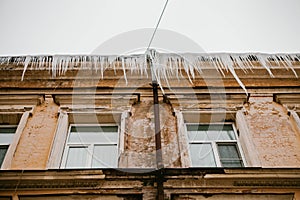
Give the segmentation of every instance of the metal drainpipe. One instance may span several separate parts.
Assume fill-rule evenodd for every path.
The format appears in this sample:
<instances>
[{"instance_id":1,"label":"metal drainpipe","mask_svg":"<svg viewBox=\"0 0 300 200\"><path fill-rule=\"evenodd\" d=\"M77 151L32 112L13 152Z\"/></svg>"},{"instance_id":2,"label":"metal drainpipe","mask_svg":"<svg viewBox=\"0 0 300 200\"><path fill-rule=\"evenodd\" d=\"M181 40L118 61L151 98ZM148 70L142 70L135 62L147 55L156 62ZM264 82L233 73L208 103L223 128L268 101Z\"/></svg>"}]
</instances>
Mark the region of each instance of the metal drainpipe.
<instances>
[{"instance_id":1,"label":"metal drainpipe","mask_svg":"<svg viewBox=\"0 0 300 200\"><path fill-rule=\"evenodd\" d=\"M147 63L149 66L151 70L152 80L151 86L152 86L153 93L154 115L155 133L155 137L156 155L156 159L157 171L156 175L157 191L157 198L158 200L162 200L164 199L164 195L163 180L164 182L163 168L164 168L162 156L161 141L160 119L159 110L158 89L158 84L155 75L154 76L153 65L152 56L154 56L155 52L156 51L151 49L148 53L151 55L147 54Z\"/></svg>"}]
</instances>

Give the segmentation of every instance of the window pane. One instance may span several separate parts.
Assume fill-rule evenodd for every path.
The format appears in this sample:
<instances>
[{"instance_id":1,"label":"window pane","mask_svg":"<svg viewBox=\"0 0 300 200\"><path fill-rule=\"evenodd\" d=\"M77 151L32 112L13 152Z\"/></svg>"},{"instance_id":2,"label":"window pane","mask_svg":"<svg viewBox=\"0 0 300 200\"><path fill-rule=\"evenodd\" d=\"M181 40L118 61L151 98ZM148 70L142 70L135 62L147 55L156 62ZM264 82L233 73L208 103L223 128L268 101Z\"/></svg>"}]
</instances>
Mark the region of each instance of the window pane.
<instances>
[{"instance_id":1,"label":"window pane","mask_svg":"<svg viewBox=\"0 0 300 200\"><path fill-rule=\"evenodd\" d=\"M0 197L0 200L11 200L11 197Z\"/></svg>"},{"instance_id":2,"label":"window pane","mask_svg":"<svg viewBox=\"0 0 300 200\"><path fill-rule=\"evenodd\" d=\"M235 135L233 130L208 130L209 138L211 140L236 140Z\"/></svg>"},{"instance_id":3,"label":"window pane","mask_svg":"<svg viewBox=\"0 0 300 200\"><path fill-rule=\"evenodd\" d=\"M93 158L92 163L92 167L98 168L117 167L118 154L116 153L118 152L117 145L98 145L94 147Z\"/></svg>"},{"instance_id":4,"label":"window pane","mask_svg":"<svg viewBox=\"0 0 300 200\"><path fill-rule=\"evenodd\" d=\"M242 160L238 151L237 146L236 144L218 144L218 148L221 162L224 168L225 167L242 167L243 165Z\"/></svg>"},{"instance_id":5,"label":"window pane","mask_svg":"<svg viewBox=\"0 0 300 200\"><path fill-rule=\"evenodd\" d=\"M71 128L71 132L116 132L118 131L118 127L116 126L72 126Z\"/></svg>"},{"instance_id":6,"label":"window pane","mask_svg":"<svg viewBox=\"0 0 300 200\"><path fill-rule=\"evenodd\" d=\"M0 127L0 134L5 133L15 133L17 128L18 127Z\"/></svg>"},{"instance_id":7,"label":"window pane","mask_svg":"<svg viewBox=\"0 0 300 200\"><path fill-rule=\"evenodd\" d=\"M210 125L187 125L188 135L189 142L190 141L206 141L225 140L236 140L232 125L227 124L223 125L217 125L214 124Z\"/></svg>"},{"instance_id":8,"label":"window pane","mask_svg":"<svg viewBox=\"0 0 300 200\"><path fill-rule=\"evenodd\" d=\"M210 124L206 125L200 124L191 124L187 126L188 131L200 131L215 130L219 130L217 131L221 130L228 131L232 130L232 125L230 124Z\"/></svg>"},{"instance_id":9,"label":"window pane","mask_svg":"<svg viewBox=\"0 0 300 200\"><path fill-rule=\"evenodd\" d=\"M66 167L69 168L80 168L87 167L88 148L89 147L69 147L67 158Z\"/></svg>"},{"instance_id":10,"label":"window pane","mask_svg":"<svg viewBox=\"0 0 300 200\"><path fill-rule=\"evenodd\" d=\"M0 136L0 143L5 144L11 144L11 143L13 139L14 134L10 134L6 133L5 134L1 133Z\"/></svg>"},{"instance_id":11,"label":"window pane","mask_svg":"<svg viewBox=\"0 0 300 200\"><path fill-rule=\"evenodd\" d=\"M72 126L70 136L68 142L73 143L89 144L92 143L104 144L111 143L117 143L118 135L118 130L117 126L101 126L103 127L97 126L81 126L83 127L77 126L79 127Z\"/></svg>"},{"instance_id":12,"label":"window pane","mask_svg":"<svg viewBox=\"0 0 300 200\"><path fill-rule=\"evenodd\" d=\"M94 143L102 144L111 143L117 143L118 133L116 132L108 132L104 133L100 132L78 132L71 132L70 135L68 142L71 143L87 144Z\"/></svg>"},{"instance_id":13,"label":"window pane","mask_svg":"<svg viewBox=\"0 0 300 200\"><path fill-rule=\"evenodd\" d=\"M216 163L214 157L213 150L211 144L190 144L190 150L191 156L192 166L205 167L215 167L216 165Z\"/></svg>"},{"instance_id":14,"label":"window pane","mask_svg":"<svg viewBox=\"0 0 300 200\"><path fill-rule=\"evenodd\" d=\"M17 128L15 127L0 127L0 143L5 144L10 144L12 142L14 134L15 133Z\"/></svg>"},{"instance_id":15,"label":"window pane","mask_svg":"<svg viewBox=\"0 0 300 200\"><path fill-rule=\"evenodd\" d=\"M195 141L208 141L209 139L208 140L208 135L206 131L189 131L188 134L188 139L190 142Z\"/></svg>"},{"instance_id":16,"label":"window pane","mask_svg":"<svg viewBox=\"0 0 300 200\"><path fill-rule=\"evenodd\" d=\"M2 164L4 159L9 146L7 145L3 146L0 146L0 167Z\"/></svg>"}]
</instances>

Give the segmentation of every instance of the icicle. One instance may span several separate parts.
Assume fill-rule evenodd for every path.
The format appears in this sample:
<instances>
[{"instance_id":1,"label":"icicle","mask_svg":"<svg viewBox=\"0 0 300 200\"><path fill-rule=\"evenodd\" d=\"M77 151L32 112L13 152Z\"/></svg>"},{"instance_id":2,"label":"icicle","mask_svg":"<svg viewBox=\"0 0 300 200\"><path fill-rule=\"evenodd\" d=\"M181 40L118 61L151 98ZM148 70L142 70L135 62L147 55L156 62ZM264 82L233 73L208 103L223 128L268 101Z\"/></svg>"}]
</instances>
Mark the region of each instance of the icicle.
<instances>
[{"instance_id":1,"label":"icicle","mask_svg":"<svg viewBox=\"0 0 300 200\"><path fill-rule=\"evenodd\" d=\"M217 71L221 73L224 78L225 76L225 75L222 69L223 68L219 68L221 67L216 63L218 62L215 62L212 56L209 56L209 61L210 65L214 66L215 67Z\"/></svg>"},{"instance_id":2,"label":"icicle","mask_svg":"<svg viewBox=\"0 0 300 200\"><path fill-rule=\"evenodd\" d=\"M249 57L249 55L246 55L244 59L245 59L248 66L251 72L253 72L252 68L254 67Z\"/></svg>"},{"instance_id":3,"label":"icicle","mask_svg":"<svg viewBox=\"0 0 300 200\"><path fill-rule=\"evenodd\" d=\"M35 69L38 68L39 62L38 58L40 57L36 56L34 58L34 67Z\"/></svg>"},{"instance_id":4,"label":"icicle","mask_svg":"<svg viewBox=\"0 0 300 200\"><path fill-rule=\"evenodd\" d=\"M14 60L14 64L18 66L19 62L19 57L15 57ZM1 66L1 62L0 60L0 64Z\"/></svg>"},{"instance_id":5,"label":"icicle","mask_svg":"<svg viewBox=\"0 0 300 200\"><path fill-rule=\"evenodd\" d=\"M85 59L86 65L86 69L90 69L91 68L90 65L90 59L91 61L90 56L85 56L86 60Z\"/></svg>"},{"instance_id":6,"label":"icicle","mask_svg":"<svg viewBox=\"0 0 300 200\"><path fill-rule=\"evenodd\" d=\"M184 77L182 73L182 66L181 57L177 57L176 60L179 70L179 75L180 73L181 78L185 78Z\"/></svg>"},{"instance_id":7,"label":"icicle","mask_svg":"<svg viewBox=\"0 0 300 200\"><path fill-rule=\"evenodd\" d=\"M80 63L80 57L78 56L76 56L74 61L74 65L77 67L79 67Z\"/></svg>"},{"instance_id":8,"label":"icicle","mask_svg":"<svg viewBox=\"0 0 300 200\"><path fill-rule=\"evenodd\" d=\"M68 56L66 56L62 58L64 62L63 63L62 70L61 74L62 72L62 75L64 75L68 69L69 67L70 57Z\"/></svg>"},{"instance_id":9,"label":"icicle","mask_svg":"<svg viewBox=\"0 0 300 200\"><path fill-rule=\"evenodd\" d=\"M183 67L187 75L190 82L191 83L193 83L190 76L189 72L189 68L184 58L184 57L181 58L182 60Z\"/></svg>"},{"instance_id":10,"label":"icicle","mask_svg":"<svg viewBox=\"0 0 300 200\"><path fill-rule=\"evenodd\" d=\"M114 73L116 76L116 65L115 67L116 62L114 62L117 57L118 56L106 56L108 64L108 67L111 66L113 67Z\"/></svg>"},{"instance_id":11,"label":"icicle","mask_svg":"<svg viewBox=\"0 0 300 200\"><path fill-rule=\"evenodd\" d=\"M245 63L248 64L244 61L245 59L240 55L230 55L233 59L238 67L243 70L244 73L247 73L248 69L247 71L247 68L249 66L245 65Z\"/></svg>"},{"instance_id":12,"label":"icicle","mask_svg":"<svg viewBox=\"0 0 300 200\"><path fill-rule=\"evenodd\" d=\"M35 63L35 58L36 57L32 56L31 57L30 70L33 70L33 67ZM27 67L27 69L28 69L28 68Z\"/></svg>"},{"instance_id":13,"label":"icicle","mask_svg":"<svg viewBox=\"0 0 300 200\"><path fill-rule=\"evenodd\" d=\"M139 66L141 73L142 71L141 75L144 74L145 74L148 79L147 63L146 59L145 61L146 58L147 57L142 54L138 56L137 57L135 61L135 64Z\"/></svg>"},{"instance_id":14,"label":"icicle","mask_svg":"<svg viewBox=\"0 0 300 200\"><path fill-rule=\"evenodd\" d=\"M274 77L272 70L272 65L285 68L292 71L298 79L298 75L293 65L294 60L300 61L300 55L282 54L271 55L263 54L193 54L189 53L181 54L173 54L157 53L152 52L150 54L153 64L151 71L163 92L162 81L166 86L170 87L170 80L176 78L180 81L180 76L188 79L191 84L196 77L197 73L202 74L202 70L207 67L212 66L225 77L227 74L224 72L230 72L245 92L247 93L246 88L236 73L236 69L240 69L245 73L252 71L255 67L254 61L258 60L262 67L266 69L270 76ZM101 78L104 79L104 71L107 69L114 70L115 74L122 68L125 81L128 85L128 73L134 74L138 74L142 77L146 75L148 79L148 69L149 71L145 54L137 54L139 55L113 56L82 55L72 56L64 55L44 56L8 57L0 57L0 65L6 64L19 65L19 63L24 65L24 67L21 80L23 81L26 71L30 65L31 69L38 70L47 69L52 72L52 76L54 77L65 74L71 67L80 67L83 69L100 70ZM183 77L183 71L187 74Z\"/></svg>"},{"instance_id":15,"label":"icicle","mask_svg":"<svg viewBox=\"0 0 300 200\"><path fill-rule=\"evenodd\" d=\"M292 62L289 60L288 55L282 55L284 62L283 60L284 65L285 63L289 69L291 69L295 76L296 77L298 78L298 76L296 72L293 67Z\"/></svg>"},{"instance_id":16,"label":"icicle","mask_svg":"<svg viewBox=\"0 0 300 200\"><path fill-rule=\"evenodd\" d=\"M150 68L152 78L152 82L154 80L156 80L163 94L165 94L164 90L161 83L160 77L159 60L159 55L157 55L158 53L152 50L147 50L147 52L145 54L145 61L147 64L147 55L149 55L149 56L152 61L152 68Z\"/></svg>"},{"instance_id":17,"label":"icicle","mask_svg":"<svg viewBox=\"0 0 300 200\"><path fill-rule=\"evenodd\" d=\"M163 78L163 79L166 83L168 87L170 87L169 82L168 76L168 72L166 71L168 71L167 66L168 68L167 63L167 56L163 55L164 54L159 54L157 59L158 59L159 62L157 62L157 65L159 69L160 74L159 72L161 78Z\"/></svg>"},{"instance_id":18,"label":"icicle","mask_svg":"<svg viewBox=\"0 0 300 200\"><path fill-rule=\"evenodd\" d=\"M127 69L131 70L130 71L130 73L132 76L134 71L136 73L139 72L138 64L135 62L135 58L131 57L126 59L126 63ZM142 72L139 73L142 74ZM129 60L131 61L128 61Z\"/></svg>"},{"instance_id":19,"label":"icicle","mask_svg":"<svg viewBox=\"0 0 300 200\"><path fill-rule=\"evenodd\" d=\"M245 86L239 78L236 73L234 69L234 64L230 57L227 55L222 54L221 56L220 54L220 58L223 63L228 70L229 68L229 70L238 83L245 92L247 96L248 94L247 90Z\"/></svg>"},{"instance_id":20,"label":"icicle","mask_svg":"<svg viewBox=\"0 0 300 200\"><path fill-rule=\"evenodd\" d=\"M13 58L11 57L7 57L7 66L9 64L11 59Z\"/></svg>"},{"instance_id":21,"label":"icicle","mask_svg":"<svg viewBox=\"0 0 300 200\"><path fill-rule=\"evenodd\" d=\"M167 76L173 78L176 73L175 71L176 69L177 68L173 67L171 60L173 56L166 56L166 61L165 59L166 64Z\"/></svg>"},{"instance_id":22,"label":"icicle","mask_svg":"<svg viewBox=\"0 0 300 200\"><path fill-rule=\"evenodd\" d=\"M195 60L196 58L196 62L195 67L198 73L201 74L203 73L202 68L203 67L202 62L198 56L196 56Z\"/></svg>"},{"instance_id":23,"label":"icicle","mask_svg":"<svg viewBox=\"0 0 300 200\"><path fill-rule=\"evenodd\" d=\"M57 68L58 56L54 55L52 58L52 76L55 77L56 77Z\"/></svg>"},{"instance_id":24,"label":"icicle","mask_svg":"<svg viewBox=\"0 0 300 200\"><path fill-rule=\"evenodd\" d=\"M123 72L124 74L124 78L127 86L128 84L126 73L125 66L124 58L122 55L121 60L122 64L121 62L122 66Z\"/></svg>"},{"instance_id":25,"label":"icicle","mask_svg":"<svg viewBox=\"0 0 300 200\"><path fill-rule=\"evenodd\" d=\"M40 56L38 60L39 63L38 66L39 69L42 69L42 66L44 66L44 57L42 56Z\"/></svg>"},{"instance_id":26,"label":"icicle","mask_svg":"<svg viewBox=\"0 0 300 200\"><path fill-rule=\"evenodd\" d=\"M103 79L104 70L104 66L103 59L105 58L101 57L100 58L100 69L101 79Z\"/></svg>"},{"instance_id":27,"label":"icicle","mask_svg":"<svg viewBox=\"0 0 300 200\"><path fill-rule=\"evenodd\" d=\"M63 56L59 56L59 76L63 75L62 71L63 73L63 70L65 61L65 57Z\"/></svg>"},{"instance_id":28,"label":"icicle","mask_svg":"<svg viewBox=\"0 0 300 200\"><path fill-rule=\"evenodd\" d=\"M49 58L51 57L47 56L46 57L45 59L46 67L48 67L48 71L50 72L50 59Z\"/></svg>"},{"instance_id":29,"label":"icicle","mask_svg":"<svg viewBox=\"0 0 300 200\"><path fill-rule=\"evenodd\" d=\"M96 74L97 72L98 58L97 56L92 56L91 59L92 57L91 63L92 61L92 69L95 70Z\"/></svg>"},{"instance_id":30,"label":"icicle","mask_svg":"<svg viewBox=\"0 0 300 200\"><path fill-rule=\"evenodd\" d=\"M58 76L62 75L61 74L62 68L62 56L58 56L57 64L57 68Z\"/></svg>"},{"instance_id":31,"label":"icicle","mask_svg":"<svg viewBox=\"0 0 300 200\"><path fill-rule=\"evenodd\" d=\"M27 69L28 65L29 64L31 60L31 56L26 56L24 63L24 67L21 80L22 82L24 80L24 76Z\"/></svg>"},{"instance_id":32,"label":"icicle","mask_svg":"<svg viewBox=\"0 0 300 200\"><path fill-rule=\"evenodd\" d=\"M273 61L277 64L275 65L278 65L279 68L281 65L280 63L281 61L280 57L282 56L274 55L275 56L271 55L270 56L270 57L272 60ZM285 64L284 62L283 65L287 70L288 68Z\"/></svg>"},{"instance_id":33,"label":"icicle","mask_svg":"<svg viewBox=\"0 0 300 200\"><path fill-rule=\"evenodd\" d=\"M193 65L194 56L193 56L190 54L185 54L185 57L184 55L185 60L187 63L189 72L194 80L195 77L194 70L194 63Z\"/></svg>"},{"instance_id":34,"label":"icicle","mask_svg":"<svg viewBox=\"0 0 300 200\"><path fill-rule=\"evenodd\" d=\"M133 57L131 57L126 59L127 61L127 69L131 70L130 71L130 74L133 75L133 74L137 74L138 75L139 73L142 78L144 72L142 69L141 71L140 64L142 64L137 62L137 57L135 56Z\"/></svg>"},{"instance_id":35,"label":"icicle","mask_svg":"<svg viewBox=\"0 0 300 200\"><path fill-rule=\"evenodd\" d=\"M80 56L81 58L81 63L80 63L82 68L85 69L86 69L87 64L86 60L86 56Z\"/></svg>"},{"instance_id":36,"label":"icicle","mask_svg":"<svg viewBox=\"0 0 300 200\"><path fill-rule=\"evenodd\" d=\"M173 69L173 73L174 71L173 75L175 72L175 76L178 81L179 81L179 70L178 72L179 67L175 61L173 60L177 59L172 56L170 57L169 58L170 68Z\"/></svg>"},{"instance_id":37,"label":"icicle","mask_svg":"<svg viewBox=\"0 0 300 200\"><path fill-rule=\"evenodd\" d=\"M214 56L213 60L216 64L218 68L224 75L225 78L225 76L224 71L228 72L228 68L224 66L220 58L216 56Z\"/></svg>"},{"instance_id":38,"label":"icicle","mask_svg":"<svg viewBox=\"0 0 300 200\"><path fill-rule=\"evenodd\" d=\"M261 64L268 72L271 77L274 78L274 76L270 69L271 68L267 65L268 59L267 61L268 56L267 55L259 54L255 56L257 57L257 58Z\"/></svg>"}]
</instances>

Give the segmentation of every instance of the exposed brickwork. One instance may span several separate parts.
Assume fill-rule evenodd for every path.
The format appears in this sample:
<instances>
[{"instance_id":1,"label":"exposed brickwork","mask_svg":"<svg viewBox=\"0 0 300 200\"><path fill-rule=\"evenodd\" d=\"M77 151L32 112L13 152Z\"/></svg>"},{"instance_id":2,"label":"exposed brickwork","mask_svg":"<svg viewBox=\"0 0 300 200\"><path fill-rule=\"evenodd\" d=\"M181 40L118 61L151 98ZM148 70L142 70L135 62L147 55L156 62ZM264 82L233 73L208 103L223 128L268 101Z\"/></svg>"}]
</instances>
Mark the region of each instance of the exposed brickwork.
<instances>
[{"instance_id":1,"label":"exposed brickwork","mask_svg":"<svg viewBox=\"0 0 300 200\"><path fill-rule=\"evenodd\" d=\"M132 109L132 116L128 120L125 142L125 150L122 156L123 159L121 164L127 167L149 167L154 168L156 163L155 158L155 141L153 132L154 128L154 124L151 121L152 101L148 100L149 101L143 101L138 104L134 105Z\"/></svg>"},{"instance_id":2,"label":"exposed brickwork","mask_svg":"<svg viewBox=\"0 0 300 200\"><path fill-rule=\"evenodd\" d=\"M273 102L272 97L254 97L249 98L249 104L246 108L248 112L246 116L250 130L252 139L254 144L257 149L263 167L300 167L300 153L299 149L300 145L299 137L297 137L297 132L295 131L287 113L287 110L281 105L277 103Z\"/></svg>"},{"instance_id":3,"label":"exposed brickwork","mask_svg":"<svg viewBox=\"0 0 300 200\"><path fill-rule=\"evenodd\" d=\"M146 99L138 104L134 105L132 109L132 115L129 119L127 125L125 150L122 156L122 160L121 165L125 167L155 167L156 165L155 155L156 149L155 149L154 126L153 101L150 99ZM164 164L167 167L180 167L180 158L178 150L178 140L176 120L172 114L170 106L163 103L159 105L161 130L163 158Z\"/></svg>"},{"instance_id":4,"label":"exposed brickwork","mask_svg":"<svg viewBox=\"0 0 300 200\"><path fill-rule=\"evenodd\" d=\"M172 115L172 113L170 105L166 104L161 104L160 111L161 128L162 142L163 159L165 167L181 167L181 162L179 150L177 125L175 116Z\"/></svg>"},{"instance_id":5,"label":"exposed brickwork","mask_svg":"<svg viewBox=\"0 0 300 200\"><path fill-rule=\"evenodd\" d=\"M44 103L36 107L36 109L32 116L28 120L27 125L21 137L15 153L14 158L12 164L12 169L45 169L49 154L57 122L57 118L58 106L53 102L52 98L46 98Z\"/></svg>"}]
</instances>

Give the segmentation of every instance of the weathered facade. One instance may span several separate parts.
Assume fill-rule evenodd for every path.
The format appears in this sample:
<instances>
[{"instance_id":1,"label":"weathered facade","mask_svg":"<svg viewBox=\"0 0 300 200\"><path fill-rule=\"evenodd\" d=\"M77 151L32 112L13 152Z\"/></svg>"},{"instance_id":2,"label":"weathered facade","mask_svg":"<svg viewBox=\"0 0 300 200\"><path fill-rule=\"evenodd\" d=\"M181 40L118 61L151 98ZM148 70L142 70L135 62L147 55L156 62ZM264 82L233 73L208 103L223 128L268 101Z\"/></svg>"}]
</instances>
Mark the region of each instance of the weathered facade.
<instances>
[{"instance_id":1,"label":"weathered facade","mask_svg":"<svg viewBox=\"0 0 300 200\"><path fill-rule=\"evenodd\" d=\"M1 153L0 188L0 199L26 200L31 199L206 199L234 199L291 200L300 199L300 78L300 55L292 55L184 55L156 54L148 61L142 55L108 57L94 56L62 56L4 57L0 58L0 147ZM161 148L157 149L153 95L153 79L157 80L160 86L158 100L161 143ZM162 155L162 163L157 167L157 155Z\"/></svg>"}]
</instances>

